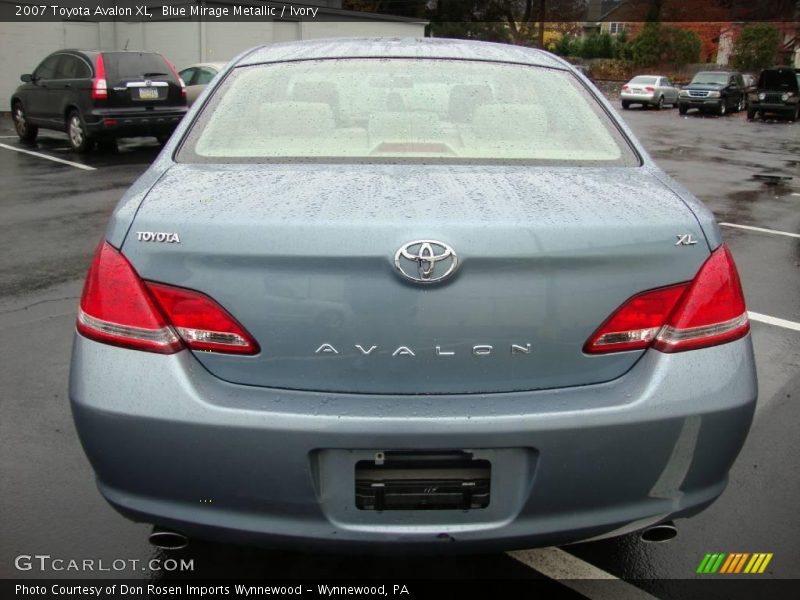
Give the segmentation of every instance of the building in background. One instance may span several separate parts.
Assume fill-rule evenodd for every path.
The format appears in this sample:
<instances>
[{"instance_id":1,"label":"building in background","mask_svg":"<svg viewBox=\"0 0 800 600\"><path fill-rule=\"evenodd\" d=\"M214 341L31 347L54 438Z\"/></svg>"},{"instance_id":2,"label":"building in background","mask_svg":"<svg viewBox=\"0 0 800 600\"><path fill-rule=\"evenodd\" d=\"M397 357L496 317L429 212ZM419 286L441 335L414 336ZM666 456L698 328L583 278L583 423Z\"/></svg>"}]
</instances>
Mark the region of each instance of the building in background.
<instances>
[{"instance_id":1,"label":"building in background","mask_svg":"<svg viewBox=\"0 0 800 600\"><path fill-rule=\"evenodd\" d=\"M60 49L71 48L111 50L145 50L161 52L180 68L197 62L226 61L250 47L267 43L333 37L374 36L424 37L426 21L388 15L341 10L342 0L304 0L301 4L320 8L316 18L303 20L247 21L221 21L201 22L184 19L156 19L145 22L110 21L0 22L0 110L9 110L5 105L14 89L19 85L19 74L31 72L47 54ZM208 7L229 5L225 0L203 1ZM97 0L98 5L113 4L107 0ZM195 2L187 0L186 6L194 6Z\"/></svg>"}]
</instances>

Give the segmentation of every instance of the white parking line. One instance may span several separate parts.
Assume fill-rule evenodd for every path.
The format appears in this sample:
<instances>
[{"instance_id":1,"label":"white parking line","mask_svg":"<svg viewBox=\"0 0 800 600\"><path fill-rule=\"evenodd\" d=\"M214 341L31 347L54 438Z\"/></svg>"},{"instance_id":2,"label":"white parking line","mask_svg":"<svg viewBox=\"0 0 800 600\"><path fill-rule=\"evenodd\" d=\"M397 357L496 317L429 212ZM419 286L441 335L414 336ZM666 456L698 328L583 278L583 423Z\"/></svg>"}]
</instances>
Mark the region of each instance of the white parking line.
<instances>
[{"instance_id":1,"label":"white parking line","mask_svg":"<svg viewBox=\"0 0 800 600\"><path fill-rule=\"evenodd\" d=\"M748 310L748 315L751 320L760 322L796 331L800 331L800 323L749 311Z\"/></svg>"},{"instance_id":2,"label":"white parking line","mask_svg":"<svg viewBox=\"0 0 800 600\"><path fill-rule=\"evenodd\" d=\"M654 596L567 552L555 547L507 552L509 556L544 575L593 600L657 600Z\"/></svg>"},{"instance_id":3,"label":"white parking line","mask_svg":"<svg viewBox=\"0 0 800 600\"><path fill-rule=\"evenodd\" d=\"M718 223L721 226L731 227L763 233L767 233L770 234L787 236L789 237L800 238L800 234L769 229L751 226L734 224L725 222Z\"/></svg>"},{"instance_id":4,"label":"white parking line","mask_svg":"<svg viewBox=\"0 0 800 600\"><path fill-rule=\"evenodd\" d=\"M0 143L0 147L10 150L42 158L74 167L85 170L96 170L96 168L79 163L66 160L40 153L15 147Z\"/></svg>"}]
</instances>

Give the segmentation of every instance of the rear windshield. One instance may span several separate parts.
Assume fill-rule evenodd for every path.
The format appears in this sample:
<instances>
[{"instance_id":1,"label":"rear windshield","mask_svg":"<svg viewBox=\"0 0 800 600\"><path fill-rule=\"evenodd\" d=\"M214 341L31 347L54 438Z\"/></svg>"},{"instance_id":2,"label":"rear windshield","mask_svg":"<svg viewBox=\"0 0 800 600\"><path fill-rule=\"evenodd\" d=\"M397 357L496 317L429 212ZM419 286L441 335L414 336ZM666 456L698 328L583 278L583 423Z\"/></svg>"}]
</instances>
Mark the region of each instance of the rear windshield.
<instances>
[{"instance_id":1,"label":"rear windshield","mask_svg":"<svg viewBox=\"0 0 800 600\"><path fill-rule=\"evenodd\" d=\"M104 62L107 78L111 80L122 79L128 79L157 78L165 76L170 76L171 72L170 68L163 56L157 53L119 52L103 53Z\"/></svg>"},{"instance_id":2,"label":"rear windshield","mask_svg":"<svg viewBox=\"0 0 800 600\"><path fill-rule=\"evenodd\" d=\"M766 70L761 73L759 81L758 87L762 89L775 90L798 91L798 85L800 85L800 75L790 70Z\"/></svg>"},{"instance_id":3,"label":"rear windshield","mask_svg":"<svg viewBox=\"0 0 800 600\"><path fill-rule=\"evenodd\" d=\"M654 85L656 82L656 77L638 76L632 79L629 83L640 84L645 84Z\"/></svg>"},{"instance_id":4,"label":"rear windshield","mask_svg":"<svg viewBox=\"0 0 800 600\"><path fill-rule=\"evenodd\" d=\"M729 80L729 74L722 72L698 72L691 81L692 84L700 84L723 85L727 84Z\"/></svg>"},{"instance_id":5,"label":"rear windshield","mask_svg":"<svg viewBox=\"0 0 800 600\"><path fill-rule=\"evenodd\" d=\"M330 59L258 65L236 69L217 90L188 134L177 159L189 162L263 162L281 160L431 161L435 162L524 161L578 164L638 164L637 158L599 104L570 72L512 64L456 60L376 59Z\"/></svg>"}]
</instances>

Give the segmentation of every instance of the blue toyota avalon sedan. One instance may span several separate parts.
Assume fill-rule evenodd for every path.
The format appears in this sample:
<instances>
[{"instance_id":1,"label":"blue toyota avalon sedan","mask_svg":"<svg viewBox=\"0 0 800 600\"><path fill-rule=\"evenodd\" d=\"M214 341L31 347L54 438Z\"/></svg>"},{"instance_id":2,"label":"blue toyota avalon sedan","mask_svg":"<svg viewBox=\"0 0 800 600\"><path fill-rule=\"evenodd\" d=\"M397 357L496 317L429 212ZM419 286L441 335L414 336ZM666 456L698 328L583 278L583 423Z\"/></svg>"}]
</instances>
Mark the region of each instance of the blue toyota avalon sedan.
<instances>
[{"instance_id":1,"label":"blue toyota avalon sedan","mask_svg":"<svg viewBox=\"0 0 800 600\"><path fill-rule=\"evenodd\" d=\"M596 88L564 61L546 52L512 46L438 39L352 39L279 44L256 48L235 58L199 98L156 160L122 198L94 255L80 303L71 366L70 396L75 422L102 494L123 516L156 525L160 545L178 545L190 538L272 544L408 547L511 548L561 544L643 530L700 512L720 495L752 421L757 389L747 312L736 268L710 211L658 167Z\"/></svg>"}]
</instances>

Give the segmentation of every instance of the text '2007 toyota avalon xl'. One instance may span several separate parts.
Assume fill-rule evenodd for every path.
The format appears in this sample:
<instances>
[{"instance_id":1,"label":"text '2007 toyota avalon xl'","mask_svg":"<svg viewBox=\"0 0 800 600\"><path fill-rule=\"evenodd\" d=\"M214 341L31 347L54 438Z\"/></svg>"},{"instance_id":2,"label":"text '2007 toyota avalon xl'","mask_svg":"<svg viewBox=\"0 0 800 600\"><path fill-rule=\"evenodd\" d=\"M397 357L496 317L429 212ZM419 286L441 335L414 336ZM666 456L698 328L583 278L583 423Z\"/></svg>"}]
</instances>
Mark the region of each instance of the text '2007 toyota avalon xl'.
<instances>
[{"instance_id":1,"label":"text '2007 toyota avalon xl'","mask_svg":"<svg viewBox=\"0 0 800 600\"><path fill-rule=\"evenodd\" d=\"M156 161L123 197L95 254L80 303L72 362L70 395L77 428L104 497L123 515L191 537L248 542L422 545L454 541L453 547L519 547L556 544L625 533L697 513L719 496L751 423L757 392L748 318L737 271L710 211L657 167L595 88L563 61L542 51L454 40L374 40L296 42L258 48L236 58L205 91Z\"/></svg>"}]
</instances>

